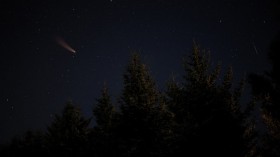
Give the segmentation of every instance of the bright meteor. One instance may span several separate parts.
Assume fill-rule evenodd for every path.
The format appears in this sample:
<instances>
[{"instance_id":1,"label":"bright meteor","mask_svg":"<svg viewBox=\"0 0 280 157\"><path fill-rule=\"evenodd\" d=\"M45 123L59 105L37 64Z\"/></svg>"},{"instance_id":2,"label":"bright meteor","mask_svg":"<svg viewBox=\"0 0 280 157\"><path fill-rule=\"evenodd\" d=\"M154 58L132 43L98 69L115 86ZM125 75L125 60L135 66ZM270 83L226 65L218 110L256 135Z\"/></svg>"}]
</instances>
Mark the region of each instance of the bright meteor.
<instances>
[{"instance_id":1,"label":"bright meteor","mask_svg":"<svg viewBox=\"0 0 280 157\"><path fill-rule=\"evenodd\" d=\"M76 52L76 50L75 50L68 44L60 37L58 36L57 35L55 39L58 44L67 50L75 54Z\"/></svg>"}]
</instances>

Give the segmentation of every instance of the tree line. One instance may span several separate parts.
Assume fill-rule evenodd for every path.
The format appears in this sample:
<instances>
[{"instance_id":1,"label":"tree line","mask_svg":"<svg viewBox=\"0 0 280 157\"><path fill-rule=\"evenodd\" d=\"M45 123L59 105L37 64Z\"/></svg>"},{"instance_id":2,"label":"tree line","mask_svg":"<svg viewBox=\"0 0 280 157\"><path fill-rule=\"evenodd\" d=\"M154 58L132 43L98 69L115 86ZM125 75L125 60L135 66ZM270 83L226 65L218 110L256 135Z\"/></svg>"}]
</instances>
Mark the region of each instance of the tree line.
<instances>
[{"instance_id":1,"label":"tree line","mask_svg":"<svg viewBox=\"0 0 280 157\"><path fill-rule=\"evenodd\" d=\"M1 146L0 156L20 156L25 155L48 156L107 156L140 157L195 156L226 156L230 157L273 156L280 156L280 116L279 97L279 77L276 72L280 67L275 53L280 52L280 40L279 36L272 43L269 55L272 66L272 70L261 75L251 74L246 78L240 80L238 84L233 84L233 70L230 66L225 74L221 76L221 65L210 66L210 55L204 50L200 48L198 44L194 43L191 54L183 59L183 67L185 72L180 83L173 77L168 80L164 91L159 90L146 65L142 63L140 55L136 53L132 54L123 77L123 88L119 99L115 104L111 99L108 87L104 86L92 110L96 123L93 127L89 126L91 119L83 116L79 108L71 102L67 102L61 114L56 115L46 131L30 131L6 144ZM245 104L241 102L242 91L248 82L252 88L251 101ZM256 126L256 119L255 110L260 110L260 115L264 128L261 133Z\"/></svg>"}]
</instances>

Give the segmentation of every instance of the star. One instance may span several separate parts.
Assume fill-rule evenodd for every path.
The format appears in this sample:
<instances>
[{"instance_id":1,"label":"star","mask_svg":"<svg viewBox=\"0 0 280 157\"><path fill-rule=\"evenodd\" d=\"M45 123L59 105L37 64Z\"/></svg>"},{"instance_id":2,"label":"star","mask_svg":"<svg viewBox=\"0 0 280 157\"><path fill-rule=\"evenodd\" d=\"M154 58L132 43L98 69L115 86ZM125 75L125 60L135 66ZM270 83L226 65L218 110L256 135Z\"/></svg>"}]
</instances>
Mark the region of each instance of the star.
<instances>
[{"instance_id":1,"label":"star","mask_svg":"<svg viewBox=\"0 0 280 157\"><path fill-rule=\"evenodd\" d=\"M247 3L217 2L204 1L206 3L175 1L165 1L161 0L140 2L111 0L103 1L91 1L87 3L76 3L70 0L69 3L54 3L50 1L44 1L44 3L17 3L0 10L4 13L3 39L0 43L3 53L0 64L5 81L1 82L1 91L5 92L1 100L5 105L0 106L0 113L1 119L8 119L9 114L5 114L6 109L14 115L13 119L17 121L23 121L27 123L18 123L18 128L25 129L28 124L37 129L43 123L49 123L50 118L61 113L57 105L63 106L65 100L69 95L80 104L82 109L88 107L89 101L99 97L99 91L94 85L105 80L112 85L112 97L118 97L122 89L122 76L126 69L131 52L141 50L143 61L154 73L156 82L160 89L164 89L169 75L174 72L179 78L184 72L180 62L182 58L191 52L193 38L202 49L211 49L211 57L225 64L232 63L233 68L241 71L235 71L237 80L244 71L256 71L269 68L259 64L266 61L263 55L278 26L274 17L270 17L270 12L266 14L268 2L255 0L253 6ZM5 125L0 132L6 128L7 135L0 134L0 137L10 137L18 131L14 129L13 121L2 121L0 126ZM49 107L42 111L39 107L32 107L38 104ZM33 113L45 115L43 119L38 119ZM247 60L256 64L247 64ZM22 115L31 115L21 119ZM93 116L86 113L86 117ZM227 66L222 64L222 68Z\"/></svg>"}]
</instances>

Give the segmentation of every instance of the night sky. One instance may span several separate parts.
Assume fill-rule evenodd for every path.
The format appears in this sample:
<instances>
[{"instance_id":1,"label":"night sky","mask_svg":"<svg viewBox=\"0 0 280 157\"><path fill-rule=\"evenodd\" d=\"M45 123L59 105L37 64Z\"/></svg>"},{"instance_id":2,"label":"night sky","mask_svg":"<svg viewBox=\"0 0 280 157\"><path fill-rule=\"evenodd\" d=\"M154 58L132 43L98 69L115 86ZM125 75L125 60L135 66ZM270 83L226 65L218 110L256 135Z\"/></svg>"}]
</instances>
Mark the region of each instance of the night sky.
<instances>
[{"instance_id":1,"label":"night sky","mask_svg":"<svg viewBox=\"0 0 280 157\"><path fill-rule=\"evenodd\" d=\"M29 129L39 129L44 130L51 122L54 114L60 114L67 100L71 100L80 107L86 117L92 116L92 109L105 81L114 100L120 96L123 82L122 77L132 51L136 50L140 52L143 62L147 64L153 77L157 82L159 89L164 90L166 81L173 74L180 80L183 73L182 57L189 54L194 40L203 48L210 50L212 62L222 64L223 70L228 66L232 65L236 79L240 79L246 74L253 72L259 73L270 68L266 55L271 41L280 28L279 17L276 12L280 9L277 0L204 0L131 0L127 1L115 0L93 0L88 2L76 1L38 1L27 0L7 3L1 0L0 5L1 34L0 51L0 142L4 142L16 135L20 135ZM69 51L61 45L66 43L73 49Z\"/></svg>"}]
</instances>

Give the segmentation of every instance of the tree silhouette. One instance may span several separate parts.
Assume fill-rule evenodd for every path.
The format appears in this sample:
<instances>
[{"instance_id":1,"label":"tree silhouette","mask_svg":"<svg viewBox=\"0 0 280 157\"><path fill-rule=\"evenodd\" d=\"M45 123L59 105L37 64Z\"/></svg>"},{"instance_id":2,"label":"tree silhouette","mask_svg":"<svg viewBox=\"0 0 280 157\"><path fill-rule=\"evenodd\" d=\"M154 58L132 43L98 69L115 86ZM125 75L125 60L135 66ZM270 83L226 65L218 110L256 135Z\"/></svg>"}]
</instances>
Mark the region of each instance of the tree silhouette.
<instances>
[{"instance_id":1,"label":"tree silhouette","mask_svg":"<svg viewBox=\"0 0 280 157\"><path fill-rule=\"evenodd\" d=\"M218 78L220 71L220 65L217 66L211 71L209 56L206 56L205 50L201 50L198 45L194 42L192 54L188 58L184 60L184 68L186 72L184 76L184 81L182 85L179 84L174 81L169 82L166 94L169 105L171 111L175 113L175 118L177 123L176 132L178 138L175 143L177 150L174 151L180 154L195 154L195 156L200 156L207 152L208 155L223 156L241 156L245 151L245 142L243 135L245 128L243 125L243 119L245 118L240 110L239 99L242 91L243 81L241 81L240 87L239 87L232 91L232 70L230 69L224 77L224 79L221 85L218 84Z\"/></svg>"},{"instance_id":2,"label":"tree silhouette","mask_svg":"<svg viewBox=\"0 0 280 157\"><path fill-rule=\"evenodd\" d=\"M276 73L279 65L273 57L278 48L279 40L277 40L270 53L273 70L265 75L250 75L254 98L250 106L245 106L245 110L241 109L240 99L244 85L244 79L237 85L233 85L233 70L230 66L223 76L220 75L221 66L211 67L210 56L195 43L191 54L183 60L185 72L182 83L177 82L174 77L168 82L166 91L163 93L158 90L155 82L152 78L146 65L142 63L139 53L133 53L123 76L124 86L119 101L117 102L118 108L113 105L110 95L105 85L101 92L101 96L97 99L92 112L95 118L95 125L91 128L89 127L90 119L84 118L79 108L75 107L72 102L67 102L61 115L56 115L53 121L47 129L47 133L28 132L19 138L15 138L11 143L4 146L0 149L0 155L9 156L29 155L44 156L118 156L135 157L139 156L156 157L189 155L194 156L227 156L231 157L252 156L258 155L257 149L261 150L259 154L266 156L279 156L280 145L279 130L279 100L279 79ZM254 124L250 118L252 109L257 102L261 102L262 116L268 131L259 146L254 138Z\"/></svg>"},{"instance_id":3,"label":"tree silhouette","mask_svg":"<svg viewBox=\"0 0 280 157\"><path fill-rule=\"evenodd\" d=\"M32 131L28 130L22 137L17 137L13 138L10 144L4 146L3 148L4 149L0 151L1 152L1 156L23 156L27 155L32 156L49 156L48 151L46 146L45 135L43 132L37 131Z\"/></svg>"},{"instance_id":4,"label":"tree silhouette","mask_svg":"<svg viewBox=\"0 0 280 157\"><path fill-rule=\"evenodd\" d=\"M279 87L279 82L280 78L278 73L279 69L279 58L277 54L280 52L280 35L279 33L272 42L268 55L270 62L272 65L272 70L262 75L254 74L249 75L249 81L252 86L252 93L255 100L261 104L261 116L266 127L267 131L263 138L261 140L263 144L259 147L261 155L266 156L280 156L280 112L279 99L280 101L279 94L280 96Z\"/></svg>"},{"instance_id":5,"label":"tree silhouette","mask_svg":"<svg viewBox=\"0 0 280 157\"><path fill-rule=\"evenodd\" d=\"M139 54L134 53L129 63L125 74L124 75L124 87L120 101L121 115L122 115L120 124L121 123L119 132L122 139L124 155L130 156L158 156L163 153L164 149L161 149L165 146L165 140L167 140L172 132L170 126L170 122L172 118L172 114L166 110L165 104L159 92L156 88L155 82L152 79L145 65L141 62Z\"/></svg>"},{"instance_id":6,"label":"tree silhouette","mask_svg":"<svg viewBox=\"0 0 280 157\"><path fill-rule=\"evenodd\" d=\"M96 127L101 130L105 132L110 131L113 126L114 119L116 115L115 107L112 104L111 100L107 87L103 86L105 87L103 88L101 98L97 99L97 105L96 103L94 110L93 108L93 113L96 119L96 123L97 123Z\"/></svg>"},{"instance_id":7,"label":"tree silhouette","mask_svg":"<svg viewBox=\"0 0 280 157\"><path fill-rule=\"evenodd\" d=\"M90 120L83 117L79 109L78 108L73 106L72 102L68 102L64 108L64 109L61 116L55 114L55 118L51 125L48 127L47 138L48 146L52 155L66 155L75 156L82 155L86 149L87 141L88 127Z\"/></svg>"},{"instance_id":8,"label":"tree silhouette","mask_svg":"<svg viewBox=\"0 0 280 157\"><path fill-rule=\"evenodd\" d=\"M94 109L93 110L93 115L95 116L96 124L90 135L91 142L91 146L94 151L93 153L97 155L98 156L109 156L118 154L117 150L117 146L115 134L115 129L118 123L117 119L118 115L118 114L115 109L115 108L112 104L111 99L106 86L104 85L101 96L98 100L97 98L97 104L96 104Z\"/></svg>"}]
</instances>

